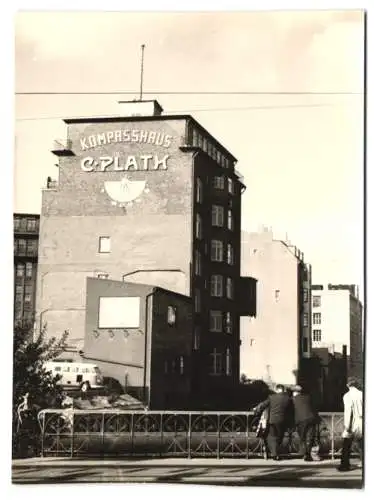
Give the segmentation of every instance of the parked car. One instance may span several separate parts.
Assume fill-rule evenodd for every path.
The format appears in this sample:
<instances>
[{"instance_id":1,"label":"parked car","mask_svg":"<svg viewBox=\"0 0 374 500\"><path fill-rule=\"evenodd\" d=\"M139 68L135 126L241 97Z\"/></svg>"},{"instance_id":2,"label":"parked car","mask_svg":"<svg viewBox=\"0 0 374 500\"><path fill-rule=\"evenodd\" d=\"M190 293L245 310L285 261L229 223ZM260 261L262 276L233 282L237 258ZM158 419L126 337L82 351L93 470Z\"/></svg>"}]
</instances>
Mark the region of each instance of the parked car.
<instances>
[{"instance_id":1,"label":"parked car","mask_svg":"<svg viewBox=\"0 0 374 500\"><path fill-rule=\"evenodd\" d=\"M60 361L46 362L45 367L47 371L52 372L53 376L60 375L61 379L57 382L65 387L72 387L79 388L82 392L86 392L90 389L103 388L103 377L97 365L88 363L83 363Z\"/></svg>"}]
</instances>

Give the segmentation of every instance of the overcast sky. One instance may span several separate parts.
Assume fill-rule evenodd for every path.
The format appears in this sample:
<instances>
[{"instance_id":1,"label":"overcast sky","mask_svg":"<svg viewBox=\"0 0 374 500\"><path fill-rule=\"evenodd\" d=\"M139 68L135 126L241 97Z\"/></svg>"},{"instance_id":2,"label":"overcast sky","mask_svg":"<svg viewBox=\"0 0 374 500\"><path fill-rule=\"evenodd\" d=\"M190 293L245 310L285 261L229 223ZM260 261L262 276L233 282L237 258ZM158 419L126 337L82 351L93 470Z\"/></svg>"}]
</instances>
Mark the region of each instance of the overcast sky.
<instances>
[{"instance_id":1,"label":"overcast sky","mask_svg":"<svg viewBox=\"0 0 374 500\"><path fill-rule=\"evenodd\" d=\"M145 97L158 99L166 113L189 112L238 158L238 170L244 175L247 188L243 198L243 229L255 230L262 224L273 227L277 236L285 235L304 252L305 259L313 265L314 282L344 282L363 284L363 67L364 25L363 13L358 11L199 13L21 13L16 17L16 92L129 92L128 96L110 95L16 95L15 211L40 213L41 189L48 176L58 177L54 158L50 151L53 140L67 135L62 117L119 114L117 100L138 97L139 84L140 44L146 43L144 82ZM233 94L186 94L170 95L169 92L229 92ZM241 95L234 92L276 93Z\"/></svg>"}]
</instances>

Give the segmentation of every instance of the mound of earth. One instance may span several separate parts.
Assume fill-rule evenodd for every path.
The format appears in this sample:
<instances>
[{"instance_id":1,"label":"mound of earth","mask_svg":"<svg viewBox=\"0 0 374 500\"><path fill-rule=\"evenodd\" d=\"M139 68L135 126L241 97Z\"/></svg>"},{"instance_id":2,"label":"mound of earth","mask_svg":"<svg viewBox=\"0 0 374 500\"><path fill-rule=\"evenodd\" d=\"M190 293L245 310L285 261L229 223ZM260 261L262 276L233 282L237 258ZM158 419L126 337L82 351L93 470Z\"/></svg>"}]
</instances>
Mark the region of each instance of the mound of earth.
<instances>
[{"instance_id":1,"label":"mound of earth","mask_svg":"<svg viewBox=\"0 0 374 500\"><path fill-rule=\"evenodd\" d=\"M141 402L128 394L121 394L123 395L109 396L98 396L75 397L77 398L68 397L64 400L63 407L68 407L76 409L85 410L117 409L130 410L142 410L146 407Z\"/></svg>"}]
</instances>

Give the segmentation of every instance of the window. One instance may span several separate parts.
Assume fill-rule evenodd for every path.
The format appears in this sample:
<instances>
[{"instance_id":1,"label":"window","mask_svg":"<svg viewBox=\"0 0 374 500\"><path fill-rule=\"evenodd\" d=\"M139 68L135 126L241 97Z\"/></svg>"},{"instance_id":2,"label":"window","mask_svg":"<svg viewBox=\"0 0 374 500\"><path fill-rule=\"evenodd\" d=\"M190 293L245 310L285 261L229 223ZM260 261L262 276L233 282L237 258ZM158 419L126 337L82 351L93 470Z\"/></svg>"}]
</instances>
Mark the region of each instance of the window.
<instances>
[{"instance_id":1,"label":"window","mask_svg":"<svg viewBox=\"0 0 374 500\"><path fill-rule=\"evenodd\" d=\"M35 256L37 253L38 242L35 240L28 240L27 243L27 255Z\"/></svg>"},{"instance_id":2,"label":"window","mask_svg":"<svg viewBox=\"0 0 374 500\"><path fill-rule=\"evenodd\" d=\"M211 296L218 297L222 297L223 295L223 276L219 275L212 275L211 278Z\"/></svg>"},{"instance_id":3,"label":"window","mask_svg":"<svg viewBox=\"0 0 374 500\"><path fill-rule=\"evenodd\" d=\"M321 330L319 329L315 329L317 330L313 330L312 338L314 342L321 342Z\"/></svg>"},{"instance_id":4,"label":"window","mask_svg":"<svg viewBox=\"0 0 374 500\"><path fill-rule=\"evenodd\" d=\"M195 275L196 275L200 276L202 272L202 265L201 258L201 254L199 250L195 250Z\"/></svg>"},{"instance_id":5,"label":"window","mask_svg":"<svg viewBox=\"0 0 374 500\"><path fill-rule=\"evenodd\" d=\"M230 178L228 178L228 191L230 194L234 194L234 187L233 180Z\"/></svg>"},{"instance_id":6,"label":"window","mask_svg":"<svg viewBox=\"0 0 374 500\"><path fill-rule=\"evenodd\" d=\"M98 273L97 276L97 278L102 279L107 279L109 278L109 274L103 273Z\"/></svg>"},{"instance_id":7,"label":"window","mask_svg":"<svg viewBox=\"0 0 374 500\"><path fill-rule=\"evenodd\" d=\"M20 228L21 222L20 218L15 218L14 221L14 230L19 230Z\"/></svg>"},{"instance_id":8,"label":"window","mask_svg":"<svg viewBox=\"0 0 374 500\"><path fill-rule=\"evenodd\" d=\"M222 176L217 176L213 177L213 187L216 189L224 190L225 186L225 178Z\"/></svg>"},{"instance_id":9,"label":"window","mask_svg":"<svg viewBox=\"0 0 374 500\"><path fill-rule=\"evenodd\" d=\"M280 297L280 290L278 289L277 288L274 292L275 301L278 302Z\"/></svg>"},{"instance_id":10,"label":"window","mask_svg":"<svg viewBox=\"0 0 374 500\"><path fill-rule=\"evenodd\" d=\"M195 289L195 312L199 313L200 311L201 313L201 294L200 289Z\"/></svg>"},{"instance_id":11,"label":"window","mask_svg":"<svg viewBox=\"0 0 374 500\"><path fill-rule=\"evenodd\" d=\"M232 333L232 317L231 312L226 312L225 315L225 329L226 333Z\"/></svg>"},{"instance_id":12,"label":"window","mask_svg":"<svg viewBox=\"0 0 374 500\"><path fill-rule=\"evenodd\" d=\"M184 356L180 356L179 361L179 372L182 376L184 373Z\"/></svg>"},{"instance_id":13,"label":"window","mask_svg":"<svg viewBox=\"0 0 374 500\"><path fill-rule=\"evenodd\" d=\"M215 347L212 354L211 352L212 361L210 373L212 375L220 375L222 372L222 354L217 352L216 348Z\"/></svg>"},{"instance_id":14,"label":"window","mask_svg":"<svg viewBox=\"0 0 374 500\"><path fill-rule=\"evenodd\" d=\"M222 312L220 311L210 311L210 331L215 332L222 332Z\"/></svg>"},{"instance_id":15,"label":"window","mask_svg":"<svg viewBox=\"0 0 374 500\"><path fill-rule=\"evenodd\" d=\"M26 303L30 303L31 302L33 289L32 285L26 285L25 288L24 302Z\"/></svg>"},{"instance_id":16,"label":"window","mask_svg":"<svg viewBox=\"0 0 374 500\"><path fill-rule=\"evenodd\" d=\"M197 176L196 183L196 202L198 203L202 203L203 199L203 185L202 180L198 177Z\"/></svg>"},{"instance_id":17,"label":"window","mask_svg":"<svg viewBox=\"0 0 374 500\"><path fill-rule=\"evenodd\" d=\"M230 376L232 373L232 366L231 353L229 348L227 348L226 351L226 356L225 371L227 376Z\"/></svg>"},{"instance_id":18,"label":"window","mask_svg":"<svg viewBox=\"0 0 374 500\"><path fill-rule=\"evenodd\" d=\"M309 344L308 339L307 337L303 337L303 351L304 353L308 352L308 350Z\"/></svg>"},{"instance_id":19,"label":"window","mask_svg":"<svg viewBox=\"0 0 374 500\"><path fill-rule=\"evenodd\" d=\"M215 226L222 227L224 224L224 206L214 205L212 207L212 225Z\"/></svg>"},{"instance_id":20,"label":"window","mask_svg":"<svg viewBox=\"0 0 374 500\"><path fill-rule=\"evenodd\" d=\"M223 260L223 242L219 240L212 240L211 243L211 260L214 261L222 262Z\"/></svg>"},{"instance_id":21,"label":"window","mask_svg":"<svg viewBox=\"0 0 374 500\"><path fill-rule=\"evenodd\" d=\"M199 327L195 327L194 334L194 339L193 350L198 350L200 347L200 329Z\"/></svg>"},{"instance_id":22,"label":"window","mask_svg":"<svg viewBox=\"0 0 374 500\"><path fill-rule=\"evenodd\" d=\"M23 286L21 285L16 285L15 290L15 302L20 303L22 303L23 299Z\"/></svg>"},{"instance_id":23,"label":"window","mask_svg":"<svg viewBox=\"0 0 374 500\"><path fill-rule=\"evenodd\" d=\"M313 324L321 324L321 313L313 313Z\"/></svg>"},{"instance_id":24,"label":"window","mask_svg":"<svg viewBox=\"0 0 374 500\"><path fill-rule=\"evenodd\" d=\"M36 220L34 219L28 219L27 222L27 231L35 231L36 229Z\"/></svg>"},{"instance_id":25,"label":"window","mask_svg":"<svg viewBox=\"0 0 374 500\"><path fill-rule=\"evenodd\" d=\"M175 325L176 321L176 307L174 306L168 306L167 313L167 321L168 325L172 326Z\"/></svg>"},{"instance_id":26,"label":"window","mask_svg":"<svg viewBox=\"0 0 374 500\"><path fill-rule=\"evenodd\" d=\"M232 244L228 243L227 248L227 263L231 265L235 264L234 263L234 253Z\"/></svg>"},{"instance_id":27,"label":"window","mask_svg":"<svg viewBox=\"0 0 374 500\"><path fill-rule=\"evenodd\" d=\"M227 276L226 287L226 294L227 298L232 299L233 299L233 282L232 278L228 277Z\"/></svg>"},{"instance_id":28,"label":"window","mask_svg":"<svg viewBox=\"0 0 374 500\"><path fill-rule=\"evenodd\" d=\"M33 267L31 262L27 262L26 265L26 276L27 278L31 278L33 273Z\"/></svg>"},{"instance_id":29,"label":"window","mask_svg":"<svg viewBox=\"0 0 374 500\"><path fill-rule=\"evenodd\" d=\"M227 225L228 229L233 230L234 226L233 225L233 219L232 210L229 209L228 212L228 216Z\"/></svg>"},{"instance_id":30,"label":"window","mask_svg":"<svg viewBox=\"0 0 374 500\"><path fill-rule=\"evenodd\" d=\"M321 296L313 296L312 299L312 303L313 307L320 307L321 305Z\"/></svg>"},{"instance_id":31,"label":"window","mask_svg":"<svg viewBox=\"0 0 374 500\"><path fill-rule=\"evenodd\" d=\"M104 236L103 237L99 237L99 253L110 253L111 249L111 242L110 237Z\"/></svg>"},{"instance_id":32,"label":"window","mask_svg":"<svg viewBox=\"0 0 374 500\"><path fill-rule=\"evenodd\" d=\"M202 234L203 236L202 229L202 219L200 214L196 214L196 221L195 234L197 239L202 239Z\"/></svg>"},{"instance_id":33,"label":"window","mask_svg":"<svg viewBox=\"0 0 374 500\"><path fill-rule=\"evenodd\" d=\"M20 321L22 318L22 308L21 310L20 308L15 310L15 319L16 321Z\"/></svg>"},{"instance_id":34,"label":"window","mask_svg":"<svg viewBox=\"0 0 374 500\"><path fill-rule=\"evenodd\" d=\"M308 289L303 289L303 299L304 303L307 303L309 299L309 296Z\"/></svg>"},{"instance_id":35,"label":"window","mask_svg":"<svg viewBox=\"0 0 374 500\"><path fill-rule=\"evenodd\" d=\"M303 325L304 327L308 327L309 321L309 315L308 313L304 313L303 316Z\"/></svg>"},{"instance_id":36,"label":"window","mask_svg":"<svg viewBox=\"0 0 374 500\"><path fill-rule=\"evenodd\" d=\"M26 251L26 240L24 239L18 239L17 242L18 252L24 254Z\"/></svg>"},{"instance_id":37,"label":"window","mask_svg":"<svg viewBox=\"0 0 374 500\"><path fill-rule=\"evenodd\" d=\"M25 269L23 264L17 264L16 269L16 275L17 277L21 277L24 276L24 269Z\"/></svg>"}]
</instances>

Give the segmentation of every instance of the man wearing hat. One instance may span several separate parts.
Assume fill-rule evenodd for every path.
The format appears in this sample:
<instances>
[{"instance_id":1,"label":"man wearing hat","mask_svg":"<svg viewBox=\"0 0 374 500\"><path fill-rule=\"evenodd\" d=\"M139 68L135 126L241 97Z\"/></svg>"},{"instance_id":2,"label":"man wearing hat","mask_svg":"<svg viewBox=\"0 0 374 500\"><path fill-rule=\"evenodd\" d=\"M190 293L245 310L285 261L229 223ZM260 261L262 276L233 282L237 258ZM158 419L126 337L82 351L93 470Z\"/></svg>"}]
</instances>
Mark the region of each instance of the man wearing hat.
<instances>
[{"instance_id":1,"label":"man wearing hat","mask_svg":"<svg viewBox=\"0 0 374 500\"><path fill-rule=\"evenodd\" d=\"M363 413L362 392L359 382L355 377L349 377L347 382L348 392L343 396L344 410L344 430L342 435L343 439L343 445L340 465L337 469L342 472L350 470L350 455L353 442L359 448L361 461L362 463L362 437L363 433L362 424Z\"/></svg>"},{"instance_id":2,"label":"man wearing hat","mask_svg":"<svg viewBox=\"0 0 374 500\"><path fill-rule=\"evenodd\" d=\"M296 385L293 389L294 417L295 423L300 440L300 450L301 450L305 461L313 461L311 452L316 438L316 430L318 422L318 414L313 404L310 394L307 394L300 385Z\"/></svg>"}]
</instances>

